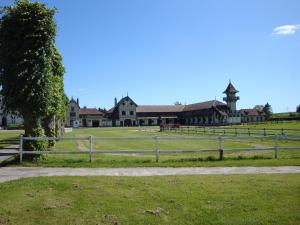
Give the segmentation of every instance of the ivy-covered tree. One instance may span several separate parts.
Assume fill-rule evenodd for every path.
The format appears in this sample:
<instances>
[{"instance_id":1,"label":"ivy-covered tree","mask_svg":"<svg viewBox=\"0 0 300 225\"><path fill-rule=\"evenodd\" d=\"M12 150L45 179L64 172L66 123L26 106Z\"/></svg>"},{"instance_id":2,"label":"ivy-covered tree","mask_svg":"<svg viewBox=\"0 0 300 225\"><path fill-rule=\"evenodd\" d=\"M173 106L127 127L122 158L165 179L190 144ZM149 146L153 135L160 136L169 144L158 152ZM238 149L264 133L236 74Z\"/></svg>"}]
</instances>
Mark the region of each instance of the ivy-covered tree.
<instances>
[{"instance_id":1,"label":"ivy-covered tree","mask_svg":"<svg viewBox=\"0 0 300 225\"><path fill-rule=\"evenodd\" d=\"M267 120L270 119L271 116L273 112L272 109L271 105L268 103L266 103L265 107L264 105L263 111L266 115L266 118Z\"/></svg>"},{"instance_id":2,"label":"ivy-covered tree","mask_svg":"<svg viewBox=\"0 0 300 225\"><path fill-rule=\"evenodd\" d=\"M53 112L57 106L54 99L62 100L60 96L63 91L62 76L61 67L56 65L62 62L55 57L60 57L55 47L56 26L54 19L55 9L49 9L43 4L37 2L33 3L27 0L15 1L15 4L4 8L0 20L0 83L2 86L3 104L6 110L19 113L24 118L25 136L44 136L44 131L42 124L42 120ZM26 148L29 150L37 149L41 150L47 147L45 142L27 142Z\"/></svg>"},{"instance_id":3,"label":"ivy-covered tree","mask_svg":"<svg viewBox=\"0 0 300 225\"><path fill-rule=\"evenodd\" d=\"M62 62L62 58L55 46L53 50L52 61L52 75L50 79L51 85L50 83L51 90L49 98L50 100L50 106L46 116L42 119L43 123L42 124L45 131L46 136L51 137L55 137L60 136L58 130L61 129L61 125L64 123L66 112L67 107L65 103L65 98L63 80L63 76L65 72ZM53 141L49 141L49 146L53 146L55 142Z\"/></svg>"}]
</instances>

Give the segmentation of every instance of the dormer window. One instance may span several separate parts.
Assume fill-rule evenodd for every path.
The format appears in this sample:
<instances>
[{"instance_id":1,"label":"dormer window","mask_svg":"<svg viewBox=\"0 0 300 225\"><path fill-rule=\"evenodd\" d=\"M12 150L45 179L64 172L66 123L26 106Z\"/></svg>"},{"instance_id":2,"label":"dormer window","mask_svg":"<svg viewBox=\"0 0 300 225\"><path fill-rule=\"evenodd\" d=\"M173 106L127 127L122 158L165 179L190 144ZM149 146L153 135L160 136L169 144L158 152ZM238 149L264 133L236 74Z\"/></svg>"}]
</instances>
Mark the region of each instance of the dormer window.
<instances>
[{"instance_id":1,"label":"dormer window","mask_svg":"<svg viewBox=\"0 0 300 225\"><path fill-rule=\"evenodd\" d=\"M71 111L74 111L74 107L71 107Z\"/></svg>"}]
</instances>

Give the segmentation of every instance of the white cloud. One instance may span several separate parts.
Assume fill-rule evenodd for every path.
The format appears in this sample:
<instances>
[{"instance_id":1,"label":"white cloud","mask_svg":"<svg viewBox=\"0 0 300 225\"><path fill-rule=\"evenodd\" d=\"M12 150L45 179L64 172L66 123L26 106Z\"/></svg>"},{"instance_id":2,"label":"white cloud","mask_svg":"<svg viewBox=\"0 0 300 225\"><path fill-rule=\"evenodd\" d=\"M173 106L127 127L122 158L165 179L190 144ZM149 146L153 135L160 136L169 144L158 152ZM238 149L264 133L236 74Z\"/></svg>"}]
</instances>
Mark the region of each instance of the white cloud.
<instances>
[{"instance_id":1,"label":"white cloud","mask_svg":"<svg viewBox=\"0 0 300 225\"><path fill-rule=\"evenodd\" d=\"M84 92L88 90L87 88L80 88L76 91L80 92Z\"/></svg>"},{"instance_id":2,"label":"white cloud","mask_svg":"<svg viewBox=\"0 0 300 225\"><path fill-rule=\"evenodd\" d=\"M291 35L296 33L296 30L300 28L300 24L295 24L297 25L285 25L277 27L273 29L273 33L271 34L276 35Z\"/></svg>"}]
</instances>

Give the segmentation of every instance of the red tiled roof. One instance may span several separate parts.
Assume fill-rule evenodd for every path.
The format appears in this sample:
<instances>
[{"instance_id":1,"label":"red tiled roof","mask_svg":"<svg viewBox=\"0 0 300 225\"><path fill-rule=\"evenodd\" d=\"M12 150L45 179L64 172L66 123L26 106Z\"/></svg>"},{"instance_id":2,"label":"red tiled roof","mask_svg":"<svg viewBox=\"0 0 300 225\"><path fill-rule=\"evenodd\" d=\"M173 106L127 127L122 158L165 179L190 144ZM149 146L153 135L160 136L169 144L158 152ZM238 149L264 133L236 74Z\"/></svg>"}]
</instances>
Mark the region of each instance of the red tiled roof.
<instances>
[{"instance_id":1,"label":"red tiled roof","mask_svg":"<svg viewBox=\"0 0 300 225\"><path fill-rule=\"evenodd\" d=\"M257 109L241 109L240 111L241 115L250 116L261 116L266 114L262 111Z\"/></svg>"},{"instance_id":2,"label":"red tiled roof","mask_svg":"<svg viewBox=\"0 0 300 225\"><path fill-rule=\"evenodd\" d=\"M225 91L222 93L233 93L233 94L238 92L238 90L236 90L234 86L233 86L231 82L230 82L227 87Z\"/></svg>"},{"instance_id":3,"label":"red tiled roof","mask_svg":"<svg viewBox=\"0 0 300 225\"><path fill-rule=\"evenodd\" d=\"M136 110L137 113L146 113L150 112L152 113L157 112L161 113L162 112L181 112L184 108L186 106L182 105L141 105L137 107Z\"/></svg>"},{"instance_id":4,"label":"red tiled roof","mask_svg":"<svg viewBox=\"0 0 300 225\"><path fill-rule=\"evenodd\" d=\"M185 106L183 111L192 111L205 109L209 109L216 106L222 106L227 105L219 101L215 100L210 100L212 101L203 102L192 104L187 105Z\"/></svg>"},{"instance_id":5,"label":"red tiled roof","mask_svg":"<svg viewBox=\"0 0 300 225\"><path fill-rule=\"evenodd\" d=\"M103 115L105 114L99 111L95 108L81 108L79 111L79 115L97 115L101 116L99 115Z\"/></svg>"}]
</instances>

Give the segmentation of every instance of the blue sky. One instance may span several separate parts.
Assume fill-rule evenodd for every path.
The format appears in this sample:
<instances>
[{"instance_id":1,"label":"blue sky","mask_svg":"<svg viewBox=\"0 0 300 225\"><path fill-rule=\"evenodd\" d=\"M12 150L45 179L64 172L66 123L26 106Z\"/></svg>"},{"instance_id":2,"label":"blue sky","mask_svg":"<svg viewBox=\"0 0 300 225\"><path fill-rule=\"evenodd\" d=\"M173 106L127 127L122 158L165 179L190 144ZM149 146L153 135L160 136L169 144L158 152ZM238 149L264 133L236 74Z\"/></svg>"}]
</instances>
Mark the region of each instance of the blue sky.
<instances>
[{"instance_id":1,"label":"blue sky","mask_svg":"<svg viewBox=\"0 0 300 225\"><path fill-rule=\"evenodd\" d=\"M299 90L300 74L300 0L294 0L200 0L86 0L50 0L44 1L50 7L54 6L59 10L55 17L58 27L56 43L62 55L66 70L65 79L65 90L69 97L80 98L80 106L111 108L114 97L120 98L128 92L137 104L173 104L176 100L186 104L215 99L222 100L224 91L230 78L236 88L240 91L239 96L238 108L251 108L258 104L271 103L274 112L295 111L296 106L300 104ZM1 0L1 5L12 4L12 0Z\"/></svg>"}]
</instances>

